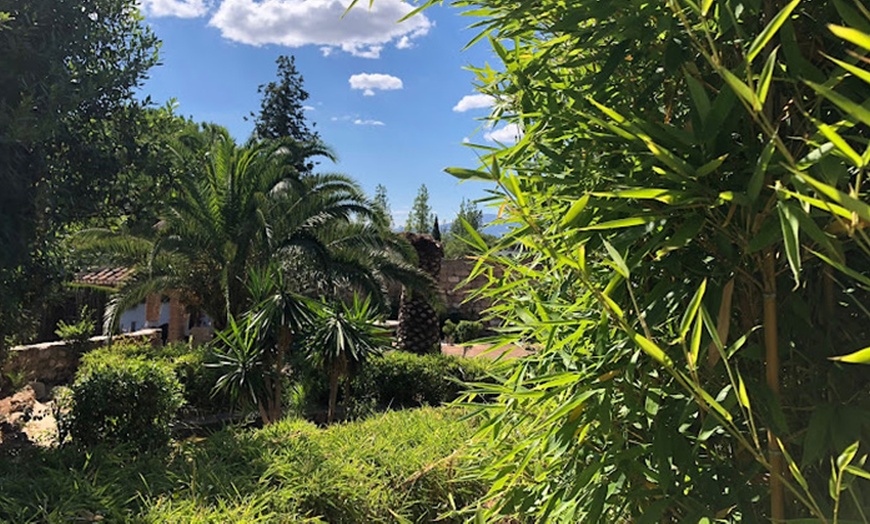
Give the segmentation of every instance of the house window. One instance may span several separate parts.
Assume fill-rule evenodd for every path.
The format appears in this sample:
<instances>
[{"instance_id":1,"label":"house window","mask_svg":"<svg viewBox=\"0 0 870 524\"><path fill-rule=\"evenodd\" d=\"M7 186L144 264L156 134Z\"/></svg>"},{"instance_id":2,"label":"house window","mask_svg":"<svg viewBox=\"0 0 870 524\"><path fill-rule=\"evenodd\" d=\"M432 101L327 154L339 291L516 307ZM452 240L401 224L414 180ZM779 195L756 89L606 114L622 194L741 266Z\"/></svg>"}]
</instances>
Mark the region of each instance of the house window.
<instances>
[{"instance_id":1,"label":"house window","mask_svg":"<svg viewBox=\"0 0 870 524\"><path fill-rule=\"evenodd\" d=\"M135 332L137 327L137 323L134 321L132 321L131 324L130 328L130 332Z\"/></svg>"}]
</instances>

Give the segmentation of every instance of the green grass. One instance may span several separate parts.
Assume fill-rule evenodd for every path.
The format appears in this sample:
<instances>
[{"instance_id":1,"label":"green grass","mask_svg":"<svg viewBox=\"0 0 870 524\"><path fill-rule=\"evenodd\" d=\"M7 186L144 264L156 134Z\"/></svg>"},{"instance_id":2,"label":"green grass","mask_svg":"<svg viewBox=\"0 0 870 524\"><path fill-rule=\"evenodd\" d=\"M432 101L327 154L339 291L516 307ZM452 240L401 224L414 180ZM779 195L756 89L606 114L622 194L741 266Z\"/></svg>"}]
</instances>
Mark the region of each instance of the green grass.
<instances>
[{"instance_id":1,"label":"green grass","mask_svg":"<svg viewBox=\"0 0 870 524\"><path fill-rule=\"evenodd\" d=\"M182 442L165 455L135 456L116 449L98 448L87 454L70 449L43 451L33 455L0 461L0 520L15 523L88 521L99 515L107 522L362 522L430 522L456 508L470 503L486 491L481 484L458 479L463 446L475 430L471 422L459 420L463 412L450 408L428 408L387 413L362 421L320 429L305 421L290 420L256 431L226 430L202 440ZM444 522L463 520L451 515Z\"/></svg>"}]
</instances>

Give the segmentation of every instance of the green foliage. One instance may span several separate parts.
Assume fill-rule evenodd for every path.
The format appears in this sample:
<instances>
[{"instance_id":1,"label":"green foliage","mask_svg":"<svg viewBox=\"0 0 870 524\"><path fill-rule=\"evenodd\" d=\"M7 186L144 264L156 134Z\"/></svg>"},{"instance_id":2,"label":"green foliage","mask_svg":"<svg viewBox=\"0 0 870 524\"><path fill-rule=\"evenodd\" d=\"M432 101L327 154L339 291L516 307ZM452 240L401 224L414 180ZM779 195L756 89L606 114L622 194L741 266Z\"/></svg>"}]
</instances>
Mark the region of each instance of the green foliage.
<instances>
[{"instance_id":1,"label":"green foliage","mask_svg":"<svg viewBox=\"0 0 870 524\"><path fill-rule=\"evenodd\" d=\"M146 185L131 167L137 163L136 142L143 129L140 125L145 104L133 100L133 93L156 60L157 39L138 15L135 0L92 0L82 3L58 3L50 0L20 1L6 0L0 2L0 12L4 13L0 43L0 138L0 184L4 189L0 197L0 287L5 291L0 299L0 355L8 335L27 330L29 321L58 289L66 268L59 235L69 223L119 209L141 194L135 189Z\"/></svg>"},{"instance_id":2,"label":"green foliage","mask_svg":"<svg viewBox=\"0 0 870 524\"><path fill-rule=\"evenodd\" d=\"M451 319L447 319L442 326L442 334L445 339L451 342L453 341L455 336L457 325Z\"/></svg>"},{"instance_id":3,"label":"green foliage","mask_svg":"<svg viewBox=\"0 0 870 524\"><path fill-rule=\"evenodd\" d=\"M379 221L386 230L391 230L393 225L393 218L387 194L387 189L383 184L378 184L375 189L375 193L373 199L373 207L378 216L378 223Z\"/></svg>"},{"instance_id":4,"label":"green foliage","mask_svg":"<svg viewBox=\"0 0 870 524\"><path fill-rule=\"evenodd\" d=\"M428 189L425 184L421 184L408 216L405 226L404 231L425 234L431 233L433 225L433 213L429 201L429 196Z\"/></svg>"},{"instance_id":5,"label":"green foliage","mask_svg":"<svg viewBox=\"0 0 870 524\"><path fill-rule=\"evenodd\" d=\"M469 255L480 254L485 250L472 236L471 231L479 237L487 247L496 244L496 236L480 232L483 225L483 214L475 202L463 199L456 217L451 224L449 233L444 240L444 256L448 259L458 259Z\"/></svg>"},{"instance_id":6,"label":"green foliage","mask_svg":"<svg viewBox=\"0 0 870 524\"><path fill-rule=\"evenodd\" d=\"M92 446L103 443L112 445L128 444L140 450L153 449L165 445L169 439L169 425L177 411L183 403L182 388L171 366L160 362L150 362L140 358L130 358L115 352L98 361L91 359L80 370L72 387L72 408L65 422L75 443L85 446Z\"/></svg>"},{"instance_id":7,"label":"green foliage","mask_svg":"<svg viewBox=\"0 0 870 524\"><path fill-rule=\"evenodd\" d=\"M382 415L365 421L339 425L322 430L306 422L288 420L257 431L229 430L179 445L171 455L126 455L121 449L95 448L86 456L68 448L50 450L36 456L0 462L0 520L12 522L43 522L56 523L101 518L108 522L394 522L398 521L429 522L457 507L473 503L485 490L482 484L459 477L457 466L466 460L463 450L475 429L459 410L422 409ZM444 522L462 522L462 517L451 515Z\"/></svg>"},{"instance_id":8,"label":"green foliage","mask_svg":"<svg viewBox=\"0 0 870 524\"><path fill-rule=\"evenodd\" d=\"M436 406L454 401L467 388L463 383L473 383L491 381L491 374L495 372L495 365L487 359L469 359L438 354L420 355L399 351L393 351L369 360L352 380L351 387L353 397L363 402L367 399L373 399L377 405L393 408L415 407L422 405Z\"/></svg>"},{"instance_id":9,"label":"green foliage","mask_svg":"<svg viewBox=\"0 0 870 524\"><path fill-rule=\"evenodd\" d=\"M866 437L870 421L865 377L827 359L868 345L867 270L870 266L865 175L868 148L867 73L851 46L866 47L870 19L863 4L815 1L742 4L679 1L661 3L462 0L453 3L468 10L502 64L476 68L478 89L496 100L491 125L506 121L523 131L516 144L498 149L482 146L482 168L448 170L460 178L486 179L497 185L494 201L513 230L490 251L475 273L489 276L490 286L480 292L497 301L492 313L506 324L505 342L531 341L539 350L493 391L503 394L499 403L481 406L483 449L495 449L499 459L478 471L493 487L491 516L518 513L549 522L648 520L674 522L720 519L748 521L809 517L824 521L862 517L867 498L859 487L844 498L824 484L830 466L817 460ZM825 413L829 398L839 420L828 426L811 423L815 452L809 454L807 412ZM810 456L802 474L789 456ZM853 413L851 428L838 412ZM813 46L803 46L805 35L813 35Z\"/></svg>"},{"instance_id":10,"label":"green foliage","mask_svg":"<svg viewBox=\"0 0 870 524\"><path fill-rule=\"evenodd\" d=\"M78 321L74 323L69 324L62 320L58 322L57 328L55 334L62 340L72 342L81 352L84 348L89 339L95 333L96 324L92 314L86 305L80 312Z\"/></svg>"},{"instance_id":11,"label":"green foliage","mask_svg":"<svg viewBox=\"0 0 870 524\"><path fill-rule=\"evenodd\" d=\"M473 341L479 338L483 335L485 329L483 324L478 321L461 320L456 326L454 336L455 343L459 343L460 344Z\"/></svg>"}]
</instances>

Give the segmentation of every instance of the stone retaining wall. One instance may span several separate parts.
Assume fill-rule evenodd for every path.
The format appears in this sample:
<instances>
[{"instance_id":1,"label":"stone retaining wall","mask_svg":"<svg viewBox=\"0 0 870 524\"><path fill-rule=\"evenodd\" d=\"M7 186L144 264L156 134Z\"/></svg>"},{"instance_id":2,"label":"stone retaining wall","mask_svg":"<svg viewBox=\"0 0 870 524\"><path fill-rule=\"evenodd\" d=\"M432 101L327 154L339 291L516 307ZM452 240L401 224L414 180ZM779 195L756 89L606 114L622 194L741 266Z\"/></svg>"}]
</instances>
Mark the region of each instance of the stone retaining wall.
<instances>
[{"instance_id":1,"label":"stone retaining wall","mask_svg":"<svg viewBox=\"0 0 870 524\"><path fill-rule=\"evenodd\" d=\"M478 319L484 310L492 304L490 300L482 299L466 301L470 292L479 289L488 281L484 275L479 276L467 284L460 286L470 275L476 263L474 259L444 259L439 276L438 289L442 303L445 305L448 315L457 313L464 318L471 319Z\"/></svg>"},{"instance_id":2,"label":"stone retaining wall","mask_svg":"<svg viewBox=\"0 0 870 524\"><path fill-rule=\"evenodd\" d=\"M9 351L9 359L3 367L3 372L11 374L23 374L27 381L51 384L65 383L71 381L78 367L80 351L67 341L56 341L32 345L12 347ZM146 329L114 336L113 342L128 342L137 341L159 346L162 342L160 329ZM104 336L91 337L83 350L87 351L108 343L108 337Z\"/></svg>"}]
</instances>

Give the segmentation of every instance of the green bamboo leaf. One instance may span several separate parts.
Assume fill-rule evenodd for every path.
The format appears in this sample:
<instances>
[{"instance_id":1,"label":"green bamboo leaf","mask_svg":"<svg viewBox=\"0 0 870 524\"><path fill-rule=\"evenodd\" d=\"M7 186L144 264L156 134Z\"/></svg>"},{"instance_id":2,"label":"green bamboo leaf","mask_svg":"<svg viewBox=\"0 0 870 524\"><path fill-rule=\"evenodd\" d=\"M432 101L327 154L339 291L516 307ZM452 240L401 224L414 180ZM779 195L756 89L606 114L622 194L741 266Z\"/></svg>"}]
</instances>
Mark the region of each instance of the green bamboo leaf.
<instances>
[{"instance_id":1,"label":"green bamboo leaf","mask_svg":"<svg viewBox=\"0 0 870 524\"><path fill-rule=\"evenodd\" d=\"M846 114L855 118L866 125L870 125L870 111L862 106L855 103L846 97L823 85L809 81L805 81L810 87L842 109Z\"/></svg>"},{"instance_id":2,"label":"green bamboo leaf","mask_svg":"<svg viewBox=\"0 0 870 524\"><path fill-rule=\"evenodd\" d=\"M638 333L632 332L629 334L632 339L641 349L655 360L667 367L673 367L673 362L658 345Z\"/></svg>"},{"instance_id":3,"label":"green bamboo leaf","mask_svg":"<svg viewBox=\"0 0 870 524\"><path fill-rule=\"evenodd\" d=\"M864 167L864 163L862 158L836 131L833 127L821 122L815 122L817 129L842 153L858 168Z\"/></svg>"},{"instance_id":4,"label":"green bamboo leaf","mask_svg":"<svg viewBox=\"0 0 870 524\"><path fill-rule=\"evenodd\" d=\"M793 459L780 439L776 437L777 444L788 464L789 470L792 474L792 475L801 487L806 491L809 489L808 484L795 461Z\"/></svg>"},{"instance_id":5,"label":"green bamboo leaf","mask_svg":"<svg viewBox=\"0 0 870 524\"><path fill-rule=\"evenodd\" d=\"M867 365L870 364L870 346L849 354L833 357L829 357L829 360L855 364L863 364Z\"/></svg>"},{"instance_id":6,"label":"green bamboo leaf","mask_svg":"<svg viewBox=\"0 0 870 524\"><path fill-rule=\"evenodd\" d=\"M464 180L497 181L497 179L493 174L485 171L473 170L463 168L449 167L444 169L445 172L457 178Z\"/></svg>"},{"instance_id":7,"label":"green bamboo leaf","mask_svg":"<svg viewBox=\"0 0 870 524\"><path fill-rule=\"evenodd\" d=\"M784 194L788 195L817 208L823 210L847 220L851 220L852 216L851 212L842 206L801 194L782 188L777 189Z\"/></svg>"},{"instance_id":8,"label":"green bamboo leaf","mask_svg":"<svg viewBox=\"0 0 870 524\"><path fill-rule=\"evenodd\" d=\"M579 228L580 231L584 231L607 230L624 228L647 224L656 221L657 217L630 217L627 218L608 221L581 228Z\"/></svg>"},{"instance_id":9,"label":"green bamboo leaf","mask_svg":"<svg viewBox=\"0 0 870 524\"><path fill-rule=\"evenodd\" d=\"M751 410L751 405L749 396L748 396L744 381L742 378L742 376L738 370L736 374L738 379L738 400L741 405L748 410Z\"/></svg>"},{"instance_id":10,"label":"green bamboo leaf","mask_svg":"<svg viewBox=\"0 0 870 524\"><path fill-rule=\"evenodd\" d=\"M870 278L848 267L841 263L813 250L810 250L811 253L836 269L852 278L863 285L865 288L870 289Z\"/></svg>"},{"instance_id":11,"label":"green bamboo leaf","mask_svg":"<svg viewBox=\"0 0 870 524\"><path fill-rule=\"evenodd\" d=\"M697 365L699 357L703 331L702 329L703 321L700 316L696 316L692 333L689 351L689 361L692 368L697 368Z\"/></svg>"},{"instance_id":12,"label":"green bamboo leaf","mask_svg":"<svg viewBox=\"0 0 870 524\"><path fill-rule=\"evenodd\" d=\"M800 283L801 264L799 234L800 228L800 222L790 208L787 202L779 201L777 206L787 259L797 287Z\"/></svg>"},{"instance_id":13,"label":"green bamboo leaf","mask_svg":"<svg viewBox=\"0 0 870 524\"><path fill-rule=\"evenodd\" d=\"M587 206L590 198L590 194L586 194L572 204L562 219L561 223L562 227L566 227L572 224L577 217Z\"/></svg>"},{"instance_id":14,"label":"green bamboo leaf","mask_svg":"<svg viewBox=\"0 0 870 524\"><path fill-rule=\"evenodd\" d=\"M693 385L692 388L699 396L701 396L705 403L722 416L726 420L730 422L734 421L732 415L704 389L702 387Z\"/></svg>"},{"instance_id":15,"label":"green bamboo leaf","mask_svg":"<svg viewBox=\"0 0 870 524\"><path fill-rule=\"evenodd\" d=\"M611 258L618 272L624 279L628 280L630 275L629 269L623 257L607 240L603 240L603 243Z\"/></svg>"},{"instance_id":16,"label":"green bamboo leaf","mask_svg":"<svg viewBox=\"0 0 870 524\"><path fill-rule=\"evenodd\" d=\"M708 162L702 166L698 168L696 172L696 176L703 177L713 172L721 166L727 158L729 154L724 154Z\"/></svg>"},{"instance_id":17,"label":"green bamboo leaf","mask_svg":"<svg viewBox=\"0 0 870 524\"><path fill-rule=\"evenodd\" d=\"M867 50L870 50L870 36L863 32L853 28L840 26L839 25L829 24L827 27L832 33L842 39L852 43Z\"/></svg>"},{"instance_id":18,"label":"green bamboo leaf","mask_svg":"<svg viewBox=\"0 0 870 524\"><path fill-rule=\"evenodd\" d=\"M760 193L770 161L775 150L775 144L772 139L765 147L760 156L748 185L747 192L750 200L754 202L758 197Z\"/></svg>"},{"instance_id":19,"label":"green bamboo leaf","mask_svg":"<svg viewBox=\"0 0 870 524\"><path fill-rule=\"evenodd\" d=\"M860 68L856 66L832 57L826 54L822 53L824 56L841 67L845 70L859 78L865 82L870 84L870 72L864 69Z\"/></svg>"},{"instance_id":20,"label":"green bamboo leaf","mask_svg":"<svg viewBox=\"0 0 870 524\"><path fill-rule=\"evenodd\" d=\"M779 48L777 47L771 52L766 61L761 73L757 89L757 96L761 103L764 104L766 100L772 80L776 62L776 56Z\"/></svg>"},{"instance_id":21,"label":"green bamboo leaf","mask_svg":"<svg viewBox=\"0 0 870 524\"><path fill-rule=\"evenodd\" d=\"M642 200L657 200L666 203L670 203L675 199L685 196L685 193L668 189L654 188L647 188L643 189L637 189L621 190L609 192L598 192L592 193L593 196L605 198L637 199Z\"/></svg>"},{"instance_id":22,"label":"green bamboo leaf","mask_svg":"<svg viewBox=\"0 0 870 524\"><path fill-rule=\"evenodd\" d=\"M753 41L747 53L747 62L751 64L754 59L763 49L778 31L788 18L800 2L800 0L793 0L788 4L776 15L759 35Z\"/></svg>"},{"instance_id":23,"label":"green bamboo leaf","mask_svg":"<svg viewBox=\"0 0 870 524\"><path fill-rule=\"evenodd\" d=\"M856 441L845 449L837 459L836 463L839 470L844 470L852 461L857 453L859 447L859 443L860 442Z\"/></svg>"},{"instance_id":24,"label":"green bamboo leaf","mask_svg":"<svg viewBox=\"0 0 870 524\"><path fill-rule=\"evenodd\" d=\"M701 305L706 290L707 282L705 278L704 280L696 291L688 307L681 320L680 328L679 332L681 340L684 339L691 326L691 323L697 315Z\"/></svg>"},{"instance_id":25,"label":"green bamboo leaf","mask_svg":"<svg viewBox=\"0 0 870 524\"><path fill-rule=\"evenodd\" d=\"M701 5L701 15L706 16L710 9L713 4L713 0L702 0Z\"/></svg>"},{"instance_id":26,"label":"green bamboo leaf","mask_svg":"<svg viewBox=\"0 0 870 524\"><path fill-rule=\"evenodd\" d=\"M728 70L721 67L719 71L726 83L731 87L732 91L755 111L762 111L762 106L761 102L758 98L753 90L745 83Z\"/></svg>"},{"instance_id":27,"label":"green bamboo leaf","mask_svg":"<svg viewBox=\"0 0 870 524\"><path fill-rule=\"evenodd\" d=\"M863 478L870 481L870 473L856 466L849 465L844 469L849 473L856 476Z\"/></svg>"},{"instance_id":28,"label":"green bamboo leaf","mask_svg":"<svg viewBox=\"0 0 870 524\"><path fill-rule=\"evenodd\" d=\"M705 120L711 108L711 103L709 98L701 83L692 76L688 71L684 71L684 75L689 91L691 97L699 114L701 121Z\"/></svg>"},{"instance_id":29,"label":"green bamboo leaf","mask_svg":"<svg viewBox=\"0 0 870 524\"><path fill-rule=\"evenodd\" d=\"M863 221L870 222L870 206L862 201L844 193L834 187L817 180L805 173L800 173L799 178L810 185L820 193L845 208L857 214Z\"/></svg>"},{"instance_id":30,"label":"green bamboo leaf","mask_svg":"<svg viewBox=\"0 0 870 524\"><path fill-rule=\"evenodd\" d=\"M606 293L603 293L601 296L611 311L615 315L620 319L624 318L624 313L620 306Z\"/></svg>"}]
</instances>

